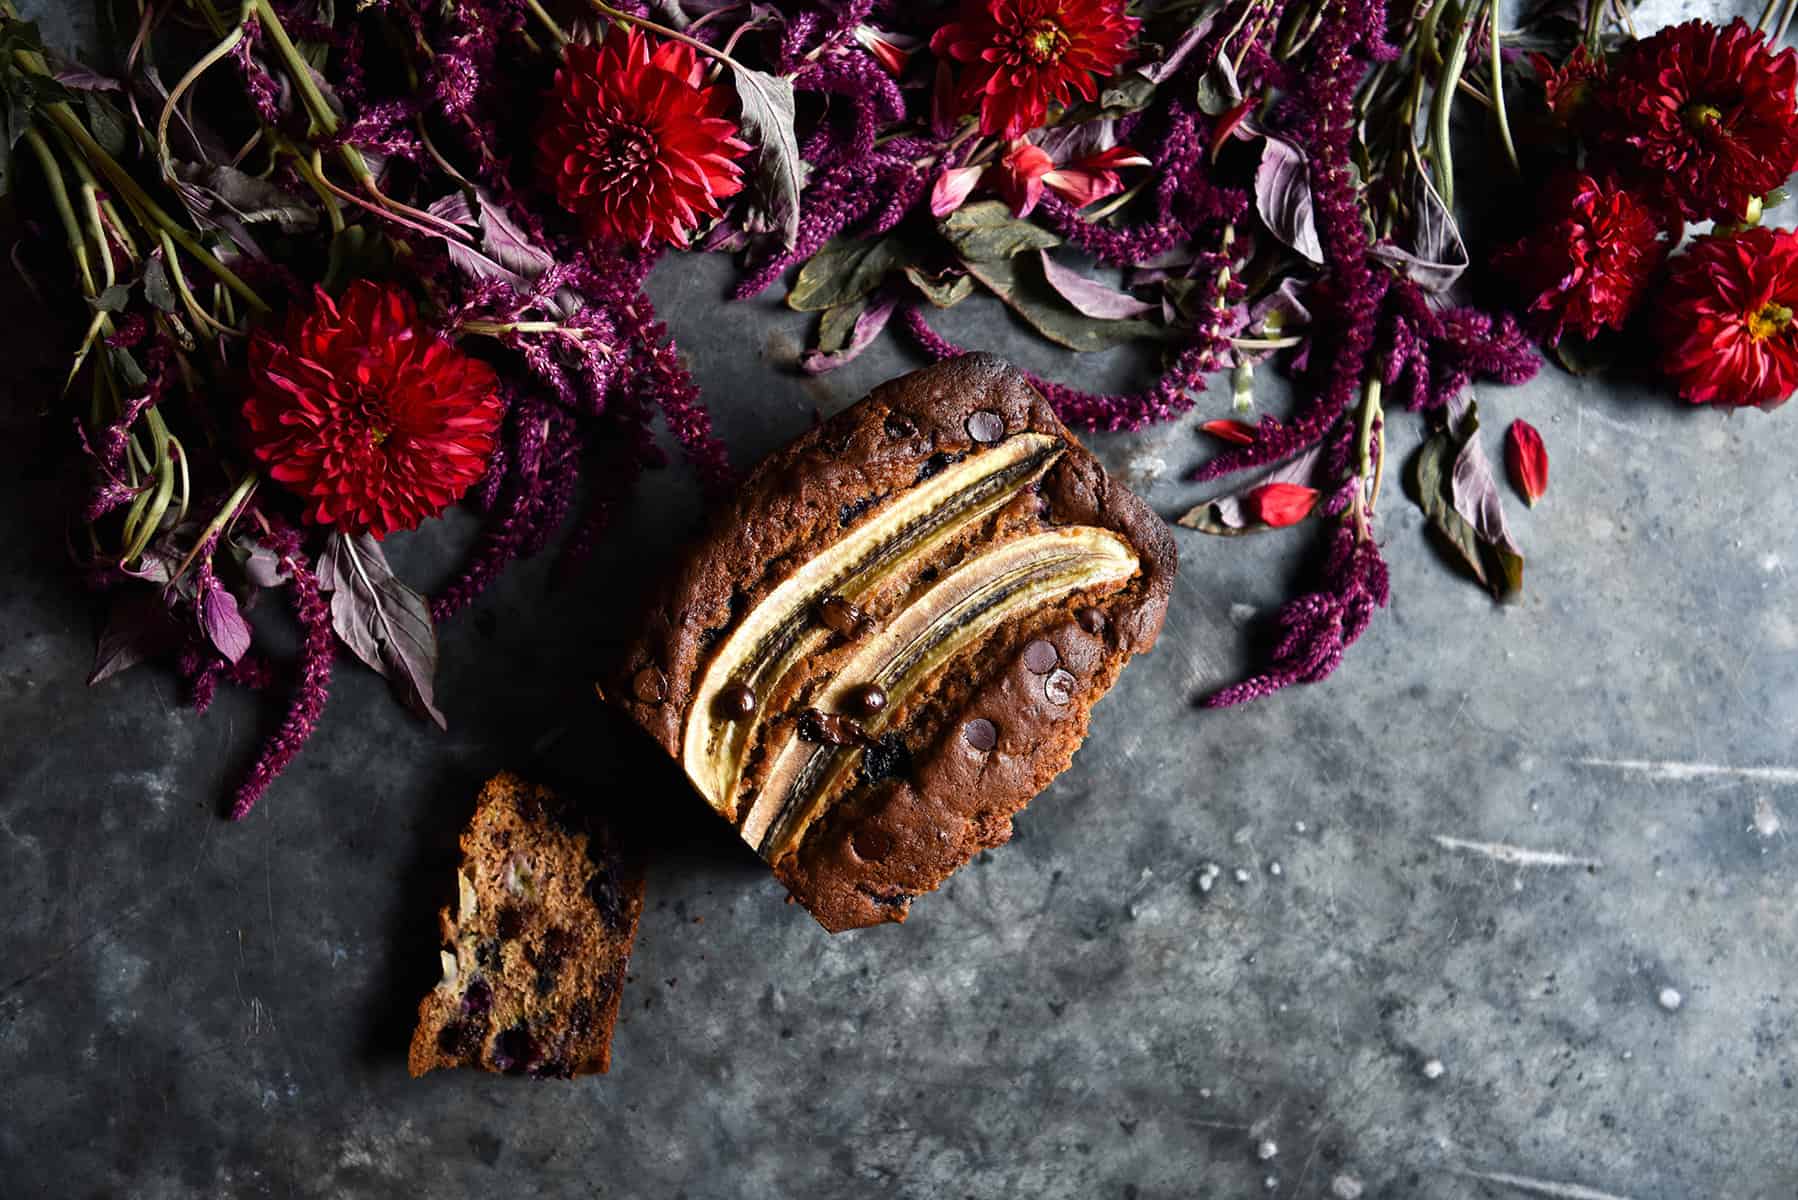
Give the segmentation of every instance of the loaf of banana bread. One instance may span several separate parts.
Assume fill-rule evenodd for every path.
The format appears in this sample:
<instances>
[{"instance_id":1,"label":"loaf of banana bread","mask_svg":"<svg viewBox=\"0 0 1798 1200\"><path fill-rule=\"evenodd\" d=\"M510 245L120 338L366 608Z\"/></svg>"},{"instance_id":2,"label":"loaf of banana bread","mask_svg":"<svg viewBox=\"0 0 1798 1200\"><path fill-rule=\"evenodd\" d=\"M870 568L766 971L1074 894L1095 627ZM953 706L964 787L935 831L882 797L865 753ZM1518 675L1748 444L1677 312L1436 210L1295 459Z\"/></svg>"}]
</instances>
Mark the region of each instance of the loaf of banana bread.
<instances>
[{"instance_id":1,"label":"loaf of banana bread","mask_svg":"<svg viewBox=\"0 0 1798 1200\"><path fill-rule=\"evenodd\" d=\"M1177 562L1164 522L1102 469L1019 371L987 355L970 355L894 380L763 461L675 572L608 690L682 767L696 790L767 861L794 897L831 931L905 919L912 897L934 889L974 854L1009 839L1012 816L1067 766L1086 733L1090 708L1112 685L1127 659L1153 646L1164 618Z\"/></svg>"}]
</instances>

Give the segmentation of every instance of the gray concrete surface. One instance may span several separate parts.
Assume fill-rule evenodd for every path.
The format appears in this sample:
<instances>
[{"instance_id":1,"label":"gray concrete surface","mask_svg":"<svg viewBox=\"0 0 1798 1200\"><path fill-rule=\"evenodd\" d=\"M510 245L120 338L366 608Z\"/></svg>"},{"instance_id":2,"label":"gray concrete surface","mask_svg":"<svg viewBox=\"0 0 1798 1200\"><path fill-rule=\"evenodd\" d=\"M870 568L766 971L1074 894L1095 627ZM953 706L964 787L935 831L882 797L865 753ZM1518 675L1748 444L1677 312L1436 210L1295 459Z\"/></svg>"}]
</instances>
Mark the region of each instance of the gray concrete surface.
<instances>
[{"instance_id":1,"label":"gray concrete surface","mask_svg":"<svg viewBox=\"0 0 1798 1200\"><path fill-rule=\"evenodd\" d=\"M1798 611L1797 414L1689 412L1658 392L1546 373L1527 388L1481 390L1492 440L1513 415L1538 424L1554 459L1549 498L1514 518L1529 559L1525 602L1502 611L1446 570L1396 491L1382 513L1395 599L1334 679L1237 712L1199 712L1190 701L1249 665L1257 621L1289 591L1311 534L1217 542L1182 533L1183 570L1162 647L1126 672L1070 772L1022 816L1015 840L916 905L908 925L828 938L676 784L650 776L585 691L644 576L667 558L698 510L689 478L674 470L652 482L575 587L549 593L541 567L524 570L444 633L446 735L407 719L366 672L341 669L320 735L249 822L227 826L217 806L277 707L229 694L203 720L179 708L171 675L143 669L88 691L92 606L63 573L44 423L64 353L13 283L3 287L11 382L0 486L0 1195L26 1197L1120 1197L1513 1197L1786 1200L1798 1194L1798 978ZM450 887L454 835L480 778L505 765L538 772L655 816L661 846L610 1077L563 1085L404 1071L409 1012L435 973L434 911ZM688 350L738 462L747 462L915 361L889 343L821 382L791 372L808 323L771 302L719 308L727 263L682 258L664 266L654 290ZM1168 513L1199 496L1178 477L1201 449L1188 423L1100 445ZM1128 378L1127 361L1050 359L1000 313L969 304L957 335L1091 382ZM397 556L423 582L465 526L405 539ZM1416 424L1396 418L1394 454L1416 445Z\"/></svg>"}]
</instances>

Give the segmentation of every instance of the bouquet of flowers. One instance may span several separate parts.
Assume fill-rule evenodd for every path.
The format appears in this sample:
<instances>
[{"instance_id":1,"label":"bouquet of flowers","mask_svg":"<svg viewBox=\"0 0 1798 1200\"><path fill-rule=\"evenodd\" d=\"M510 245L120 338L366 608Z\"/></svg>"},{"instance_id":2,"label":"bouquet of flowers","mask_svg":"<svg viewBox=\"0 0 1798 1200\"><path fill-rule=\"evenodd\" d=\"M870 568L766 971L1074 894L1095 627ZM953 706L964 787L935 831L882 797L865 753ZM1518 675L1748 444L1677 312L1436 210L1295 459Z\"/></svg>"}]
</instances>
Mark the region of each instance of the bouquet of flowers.
<instances>
[{"instance_id":1,"label":"bouquet of flowers","mask_svg":"<svg viewBox=\"0 0 1798 1200\"><path fill-rule=\"evenodd\" d=\"M513 561L551 547L573 568L644 469L660 464L658 421L714 495L731 481L696 390L641 284L667 248L740 255L739 297L785 282L787 304L820 317L800 370L830 371L895 327L932 357L954 355L952 309L977 291L993 295L1046 341L1076 354L1134 342L1162 355L1160 375L1131 394L1097 395L1038 380L1066 421L1085 429L1129 431L1207 402L1210 375L1229 381L1201 428L1215 449L1192 478L1250 477L1179 518L1185 527L1231 536L1321 521L1328 529L1314 587L1285 606L1271 664L1206 703L1232 704L1330 674L1388 596L1375 519L1385 473L1385 412L1396 401L1428 424L1408 475L1430 522L1475 578L1503 598L1521 588L1522 567L1467 385L1529 378L1540 341L1570 369L1591 370L1640 325L1659 323L1660 371L1691 403L1774 407L1798 385L1798 236L1758 224L1798 162L1798 54L1772 50L1794 4L1771 4L1758 29L1693 22L1637 39L1625 5L1542 6L1509 31L1491 0L982 0L935 6L861 0L356 0L189 0L118 6L121 60L103 70L59 58L0 0L8 187L59 234L86 308L63 402L84 484L74 513L81 569L113 599L93 681L154 656L172 657L202 710L221 680L259 688L275 675L243 613L265 591L284 593L303 635L290 710L230 806L241 818L311 733L340 647L388 678L405 704L434 720L435 631ZM429 598L394 576L382 544L461 501L488 519L455 582ZM1468 160L1500 187L1540 198L1538 223L1472 247L1455 220ZM1505 438L1511 479L1533 504L1547 484L1542 438L1519 422ZM1256 372L1278 367L1293 380L1290 410L1255 416ZM1688 222L1713 223L1681 249Z\"/></svg>"}]
</instances>

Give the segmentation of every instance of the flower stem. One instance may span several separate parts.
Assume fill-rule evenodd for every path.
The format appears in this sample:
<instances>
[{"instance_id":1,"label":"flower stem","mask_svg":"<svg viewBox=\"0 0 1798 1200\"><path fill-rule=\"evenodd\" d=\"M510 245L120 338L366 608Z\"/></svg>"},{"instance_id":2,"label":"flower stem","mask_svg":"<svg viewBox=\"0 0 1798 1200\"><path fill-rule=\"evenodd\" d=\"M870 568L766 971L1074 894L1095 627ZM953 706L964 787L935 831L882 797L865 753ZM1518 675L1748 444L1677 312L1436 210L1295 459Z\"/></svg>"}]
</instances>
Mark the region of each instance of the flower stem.
<instances>
[{"instance_id":1,"label":"flower stem","mask_svg":"<svg viewBox=\"0 0 1798 1200\"><path fill-rule=\"evenodd\" d=\"M1438 192L1446 210L1453 212L1454 175L1449 120L1456 88L1464 68L1474 23L1470 18L1472 14L1462 10L1460 14L1461 23L1432 97L1429 139L1432 171L1436 178Z\"/></svg>"},{"instance_id":2,"label":"flower stem","mask_svg":"<svg viewBox=\"0 0 1798 1200\"><path fill-rule=\"evenodd\" d=\"M1370 521L1379 493L1384 471L1384 436L1381 379L1376 375L1370 375L1365 385L1363 402L1360 414L1356 456L1358 486L1354 506L1358 531L1363 538L1371 538ZM1371 489L1367 484L1371 472Z\"/></svg>"},{"instance_id":3,"label":"flower stem","mask_svg":"<svg viewBox=\"0 0 1798 1200\"><path fill-rule=\"evenodd\" d=\"M570 39L554 19L542 6L538 0L524 0L526 8L543 24L546 30L554 39L559 46L565 46Z\"/></svg>"},{"instance_id":4,"label":"flower stem","mask_svg":"<svg viewBox=\"0 0 1798 1200\"><path fill-rule=\"evenodd\" d=\"M200 533L193 547L173 573L170 580L170 586L189 569L199 554L218 536L249 500L260 481L258 473L252 470L246 473L209 523Z\"/></svg>"},{"instance_id":5,"label":"flower stem","mask_svg":"<svg viewBox=\"0 0 1798 1200\"><path fill-rule=\"evenodd\" d=\"M611 19L626 22L665 38L683 43L712 58L734 69L741 70L747 69L729 54L674 29L615 8L601 0L587 0L595 10Z\"/></svg>"},{"instance_id":6,"label":"flower stem","mask_svg":"<svg viewBox=\"0 0 1798 1200\"><path fill-rule=\"evenodd\" d=\"M1491 89L1492 105L1504 150L1513 172L1521 173L1521 167L1509 124L1503 88L1503 61L1501 51L1500 16L1497 0L1488 0L1487 9L1489 16L1490 48L1489 53L1492 81Z\"/></svg>"},{"instance_id":7,"label":"flower stem","mask_svg":"<svg viewBox=\"0 0 1798 1200\"><path fill-rule=\"evenodd\" d=\"M243 25L238 25L221 41L203 56L187 71L170 91L160 113L157 125L157 142L158 160L166 176L170 169L171 157L168 142L169 125L181 99L209 69L227 57L244 38Z\"/></svg>"}]
</instances>

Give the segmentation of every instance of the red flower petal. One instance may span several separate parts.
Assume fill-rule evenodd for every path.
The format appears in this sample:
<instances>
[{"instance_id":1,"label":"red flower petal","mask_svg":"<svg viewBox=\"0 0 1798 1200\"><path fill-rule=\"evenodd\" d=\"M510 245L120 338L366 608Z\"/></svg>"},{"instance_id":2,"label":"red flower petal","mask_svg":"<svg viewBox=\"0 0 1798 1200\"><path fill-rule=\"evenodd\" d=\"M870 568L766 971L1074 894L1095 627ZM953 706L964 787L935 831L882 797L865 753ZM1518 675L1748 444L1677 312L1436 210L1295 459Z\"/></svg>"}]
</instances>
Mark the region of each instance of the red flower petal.
<instances>
[{"instance_id":1,"label":"red flower petal","mask_svg":"<svg viewBox=\"0 0 1798 1200\"><path fill-rule=\"evenodd\" d=\"M1245 509L1254 517L1267 526L1278 528L1293 525L1306 518L1314 508L1320 493L1315 489L1301 485L1275 482L1261 485L1249 491L1245 497Z\"/></svg>"},{"instance_id":2,"label":"red flower petal","mask_svg":"<svg viewBox=\"0 0 1798 1200\"><path fill-rule=\"evenodd\" d=\"M1512 422L1507 432L1505 446L1505 458L1507 470L1514 487L1530 506L1534 506L1545 492L1548 481L1548 457L1540 434L1531 424L1520 419Z\"/></svg>"},{"instance_id":3,"label":"red flower petal","mask_svg":"<svg viewBox=\"0 0 1798 1200\"><path fill-rule=\"evenodd\" d=\"M1256 441L1256 431L1254 427L1242 421L1231 419L1217 419L1203 423L1200 428L1204 432L1223 441L1238 445L1250 445Z\"/></svg>"}]
</instances>

